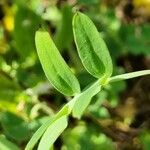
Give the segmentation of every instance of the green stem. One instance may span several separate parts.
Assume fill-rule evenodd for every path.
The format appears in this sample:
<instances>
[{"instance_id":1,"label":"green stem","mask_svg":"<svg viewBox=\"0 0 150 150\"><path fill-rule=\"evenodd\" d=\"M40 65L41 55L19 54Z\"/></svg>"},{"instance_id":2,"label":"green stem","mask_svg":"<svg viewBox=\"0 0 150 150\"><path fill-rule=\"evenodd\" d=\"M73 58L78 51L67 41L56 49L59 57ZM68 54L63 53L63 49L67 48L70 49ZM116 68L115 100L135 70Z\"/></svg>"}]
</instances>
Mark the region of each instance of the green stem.
<instances>
[{"instance_id":1,"label":"green stem","mask_svg":"<svg viewBox=\"0 0 150 150\"><path fill-rule=\"evenodd\" d=\"M141 70L143 71L138 71L124 74L115 76L114 77L110 77L108 82L111 82L109 83L114 82L124 80L133 78L146 75L150 75L150 70Z\"/></svg>"},{"instance_id":2,"label":"green stem","mask_svg":"<svg viewBox=\"0 0 150 150\"><path fill-rule=\"evenodd\" d=\"M83 91L82 92L82 93L76 95L73 99L63 106L61 110L56 114L56 119L65 114L66 115L67 113L67 115L71 114L72 110L73 110L74 106L77 107L79 106L80 108L80 113L82 113L86 107L87 107L90 102L91 98L95 95L101 90L101 86L100 83L101 79L99 79L95 82L89 87ZM76 114L75 117L77 117Z\"/></svg>"}]
</instances>

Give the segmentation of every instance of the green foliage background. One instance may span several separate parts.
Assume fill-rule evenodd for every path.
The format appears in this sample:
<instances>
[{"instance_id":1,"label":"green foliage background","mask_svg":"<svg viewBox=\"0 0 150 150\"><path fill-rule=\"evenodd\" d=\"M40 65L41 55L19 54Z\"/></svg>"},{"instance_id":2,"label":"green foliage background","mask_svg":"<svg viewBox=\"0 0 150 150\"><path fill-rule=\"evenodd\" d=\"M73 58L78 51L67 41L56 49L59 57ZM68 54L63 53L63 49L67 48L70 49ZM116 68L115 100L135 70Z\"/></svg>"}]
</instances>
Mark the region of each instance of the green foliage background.
<instances>
[{"instance_id":1,"label":"green foliage background","mask_svg":"<svg viewBox=\"0 0 150 150\"><path fill-rule=\"evenodd\" d=\"M90 17L93 21L106 42L112 58L113 58L114 70L113 75L150 68L150 27L149 23L150 13L150 7L144 7L145 13L141 15L137 15L145 5L146 1L148 6L150 5L146 0L140 1L141 6L136 0L131 1L132 11L129 9L126 13L126 9L130 3L118 1L88 0L70 0L66 1L52 0L16 0L12 1L6 0L1 0L0 3L0 129L1 133L0 138L0 149L5 150L14 150L23 149L35 131L44 123L48 120L48 115L52 116L67 102L72 98L70 97L65 97L54 89L47 80L44 74L35 49L35 33L41 26L47 29L53 38L62 55L80 81L82 90L87 85L95 81L95 78L88 74L82 65L77 53L73 39L72 22L72 17L76 10L80 10ZM143 122L139 125L135 123L137 127L131 125L138 120L137 116L144 108L148 109L145 113L150 116L148 106L150 106L149 88L150 78L144 78L143 80L139 78L129 82L123 81L106 86L104 90L94 97L92 103L87 109L81 121L70 118L69 126L55 144L53 149L72 150L108 150L112 150L117 148L122 150L139 149L150 150L149 120L148 117L145 117ZM136 90L142 88L141 81L145 88L142 92L140 99L135 96ZM135 99L140 100L136 105ZM139 103L141 104L140 109L139 108Z\"/></svg>"}]
</instances>

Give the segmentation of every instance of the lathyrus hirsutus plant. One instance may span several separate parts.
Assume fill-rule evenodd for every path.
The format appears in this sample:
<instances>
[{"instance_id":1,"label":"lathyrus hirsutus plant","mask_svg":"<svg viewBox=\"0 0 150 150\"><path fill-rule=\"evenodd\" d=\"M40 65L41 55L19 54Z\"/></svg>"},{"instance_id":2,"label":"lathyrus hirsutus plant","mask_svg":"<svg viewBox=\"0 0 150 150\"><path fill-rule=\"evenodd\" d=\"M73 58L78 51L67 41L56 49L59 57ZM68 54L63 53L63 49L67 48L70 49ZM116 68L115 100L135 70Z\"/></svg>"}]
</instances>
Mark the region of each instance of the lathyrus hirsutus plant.
<instances>
[{"instance_id":1,"label":"lathyrus hirsutus plant","mask_svg":"<svg viewBox=\"0 0 150 150\"><path fill-rule=\"evenodd\" d=\"M73 16L73 32L76 45L79 56L86 70L93 76L97 78L97 81L91 85L83 91L80 90L80 85L77 79L68 66L60 54L58 50L48 32L41 30L37 31L35 37L35 42L37 51L41 64L46 76L50 82L58 91L67 96L74 96L72 100L67 103L56 115L51 118L37 130L28 143L25 150L32 150L37 142L40 140L38 147L38 150L50 150L53 146L53 144L60 134L64 131L68 124L68 116L72 114L72 116L80 119L84 111L89 104L93 96L100 92L101 88L109 83L132 78L144 75L150 74L150 70L146 70L129 73L124 74L111 77L113 68L111 57L108 50L106 45L103 39L93 23L90 18L82 13L78 12Z\"/></svg>"}]
</instances>

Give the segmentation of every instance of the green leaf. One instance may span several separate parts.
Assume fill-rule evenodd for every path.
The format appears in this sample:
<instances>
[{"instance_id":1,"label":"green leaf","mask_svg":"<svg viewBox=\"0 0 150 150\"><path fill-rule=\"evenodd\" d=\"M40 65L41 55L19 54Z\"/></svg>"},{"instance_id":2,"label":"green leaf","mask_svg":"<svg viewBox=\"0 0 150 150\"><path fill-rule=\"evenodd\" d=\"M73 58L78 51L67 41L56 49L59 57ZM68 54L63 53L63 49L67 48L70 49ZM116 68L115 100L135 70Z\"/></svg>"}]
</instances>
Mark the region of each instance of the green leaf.
<instances>
[{"instance_id":1,"label":"green leaf","mask_svg":"<svg viewBox=\"0 0 150 150\"><path fill-rule=\"evenodd\" d=\"M28 140L28 139L30 135L30 133L27 122L26 122L20 117L12 113L8 112L3 112L1 115L0 121L1 121L2 128L4 131L5 135L6 135L11 138L19 142L22 142ZM20 131L22 132L17 132Z\"/></svg>"},{"instance_id":2,"label":"green leaf","mask_svg":"<svg viewBox=\"0 0 150 150\"><path fill-rule=\"evenodd\" d=\"M67 121L67 116L63 116L61 117L51 124L46 131L41 139L40 144L39 142L38 150L49 150L52 146L55 141L58 137L64 130L67 126L68 122Z\"/></svg>"},{"instance_id":3,"label":"green leaf","mask_svg":"<svg viewBox=\"0 0 150 150\"><path fill-rule=\"evenodd\" d=\"M72 44L73 38L72 23L72 15L73 17L72 8L67 4L65 4L62 9L62 18L60 22L58 24L57 32L55 36L56 45L57 45L60 50L63 50L68 48Z\"/></svg>"},{"instance_id":4,"label":"green leaf","mask_svg":"<svg viewBox=\"0 0 150 150\"><path fill-rule=\"evenodd\" d=\"M33 53L35 49L34 38L35 33L41 23L42 22L40 17L33 12L33 11L29 9L25 6L21 5L19 5L18 9L15 15L14 26L14 37L16 44L17 50L19 54L22 59L26 59L28 55L32 55L35 53Z\"/></svg>"},{"instance_id":5,"label":"green leaf","mask_svg":"<svg viewBox=\"0 0 150 150\"><path fill-rule=\"evenodd\" d=\"M115 76L110 78L109 81L110 82L114 82L124 80L133 78L141 76L148 75L150 74L150 70L141 70L143 71L138 71L124 74Z\"/></svg>"},{"instance_id":6,"label":"green leaf","mask_svg":"<svg viewBox=\"0 0 150 150\"><path fill-rule=\"evenodd\" d=\"M77 118L80 118L86 108L89 104L93 96L95 95L101 90L101 86L99 80L96 82L86 90L79 95L76 99L76 101L73 108L73 116Z\"/></svg>"},{"instance_id":7,"label":"green leaf","mask_svg":"<svg viewBox=\"0 0 150 150\"><path fill-rule=\"evenodd\" d=\"M113 68L111 58L106 45L100 34L97 30L95 26L91 20L85 15L79 12L77 12L74 17L73 20L73 30L75 41L79 55L84 66L90 74L94 75L93 76L98 78L103 77L106 79L111 76Z\"/></svg>"},{"instance_id":8,"label":"green leaf","mask_svg":"<svg viewBox=\"0 0 150 150\"><path fill-rule=\"evenodd\" d=\"M150 148L150 131L145 131L142 133L141 134L139 138L143 148L143 150L149 150Z\"/></svg>"},{"instance_id":9,"label":"green leaf","mask_svg":"<svg viewBox=\"0 0 150 150\"><path fill-rule=\"evenodd\" d=\"M19 148L13 143L8 140L2 135L0 135L0 149L3 150L19 150Z\"/></svg>"},{"instance_id":10,"label":"green leaf","mask_svg":"<svg viewBox=\"0 0 150 150\"><path fill-rule=\"evenodd\" d=\"M70 109L68 105L66 105L68 104L64 105L60 111L56 114L55 119L55 120L65 115L69 115L70 111Z\"/></svg>"},{"instance_id":11,"label":"green leaf","mask_svg":"<svg viewBox=\"0 0 150 150\"><path fill-rule=\"evenodd\" d=\"M61 56L53 41L49 35L48 32L42 31L38 31L36 32L35 41L38 54L40 60L44 71L47 77L53 86L59 91L65 95L70 95L68 96L74 95L80 92L80 88L79 83L77 79L73 74L68 66L64 60Z\"/></svg>"},{"instance_id":12,"label":"green leaf","mask_svg":"<svg viewBox=\"0 0 150 150\"><path fill-rule=\"evenodd\" d=\"M25 150L32 150L35 145L42 136L49 126L50 127L54 122L55 124L55 121L64 116L68 115L69 113L69 107L70 106L66 105L52 118L51 118L38 129L34 134L26 146Z\"/></svg>"},{"instance_id":13,"label":"green leaf","mask_svg":"<svg viewBox=\"0 0 150 150\"><path fill-rule=\"evenodd\" d=\"M41 137L48 127L52 124L53 120L53 118L50 118L47 122L42 125L34 134L26 146L25 150L32 150L33 149L35 145Z\"/></svg>"}]
</instances>

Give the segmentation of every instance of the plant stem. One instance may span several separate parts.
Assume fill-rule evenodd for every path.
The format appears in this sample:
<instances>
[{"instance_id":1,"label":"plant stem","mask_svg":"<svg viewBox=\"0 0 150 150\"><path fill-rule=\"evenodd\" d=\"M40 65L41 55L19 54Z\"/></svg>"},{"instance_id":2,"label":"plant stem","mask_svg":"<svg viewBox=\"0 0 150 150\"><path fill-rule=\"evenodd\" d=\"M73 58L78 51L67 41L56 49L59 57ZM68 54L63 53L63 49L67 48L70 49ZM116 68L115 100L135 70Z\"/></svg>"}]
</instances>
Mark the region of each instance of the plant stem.
<instances>
[{"instance_id":1,"label":"plant stem","mask_svg":"<svg viewBox=\"0 0 150 150\"><path fill-rule=\"evenodd\" d=\"M108 82L111 82L109 83L114 82L124 80L133 78L146 75L150 75L150 70L141 70L143 71L139 71L128 73L126 73L124 74L111 77L110 77Z\"/></svg>"}]
</instances>

